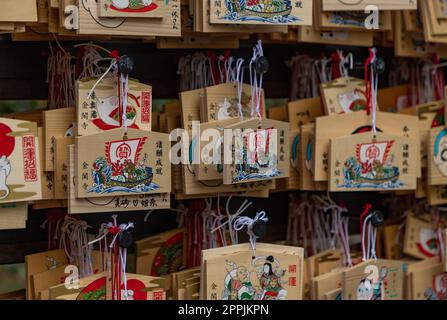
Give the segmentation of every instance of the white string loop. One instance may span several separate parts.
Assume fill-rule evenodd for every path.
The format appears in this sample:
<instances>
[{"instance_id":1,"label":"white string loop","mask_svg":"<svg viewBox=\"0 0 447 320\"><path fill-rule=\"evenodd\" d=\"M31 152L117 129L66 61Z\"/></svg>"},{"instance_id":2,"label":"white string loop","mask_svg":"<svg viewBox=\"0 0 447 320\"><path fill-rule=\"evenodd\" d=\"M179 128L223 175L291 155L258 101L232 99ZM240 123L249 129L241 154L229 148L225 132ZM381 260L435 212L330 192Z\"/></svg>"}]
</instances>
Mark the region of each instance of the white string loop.
<instances>
[{"instance_id":1,"label":"white string loop","mask_svg":"<svg viewBox=\"0 0 447 320\"><path fill-rule=\"evenodd\" d=\"M234 222L233 227L235 231L239 231L243 229L245 227L247 227L247 233L249 237L249 241L253 252L253 257L257 256L256 255L256 241L259 237L254 233L253 228L254 224L259 221L268 222L268 219L265 211L262 211L257 213L254 219L253 219L249 217L245 216L237 218Z\"/></svg>"}]
</instances>

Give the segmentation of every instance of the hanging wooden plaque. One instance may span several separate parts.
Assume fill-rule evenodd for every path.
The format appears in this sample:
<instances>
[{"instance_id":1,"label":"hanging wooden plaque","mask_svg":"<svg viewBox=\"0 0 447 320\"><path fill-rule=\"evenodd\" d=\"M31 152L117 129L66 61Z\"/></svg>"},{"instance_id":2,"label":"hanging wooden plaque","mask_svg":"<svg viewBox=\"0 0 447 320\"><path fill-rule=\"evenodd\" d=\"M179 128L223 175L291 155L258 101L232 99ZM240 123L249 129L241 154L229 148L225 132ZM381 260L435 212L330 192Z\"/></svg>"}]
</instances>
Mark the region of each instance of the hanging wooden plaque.
<instances>
[{"instance_id":1,"label":"hanging wooden plaque","mask_svg":"<svg viewBox=\"0 0 447 320\"><path fill-rule=\"evenodd\" d=\"M124 286L124 282L121 286L121 300L134 300L138 301L155 300L166 300L166 293L165 289L166 283L166 279L158 277L154 277L142 275L126 273L127 286ZM126 287L128 291L126 297L125 292Z\"/></svg>"},{"instance_id":2,"label":"hanging wooden plaque","mask_svg":"<svg viewBox=\"0 0 447 320\"><path fill-rule=\"evenodd\" d=\"M342 290L342 277L344 268L339 268L339 269L317 276L311 279L311 291L313 300L325 300L325 294L334 290ZM340 291L337 296L329 300L341 300L342 292Z\"/></svg>"},{"instance_id":3,"label":"hanging wooden plaque","mask_svg":"<svg viewBox=\"0 0 447 320\"><path fill-rule=\"evenodd\" d=\"M200 125L201 135L200 141L193 140L193 145L199 142L200 156L200 163L194 165L194 171L197 180L206 181L218 180L222 179L223 167L223 148L224 128L240 122L240 119L236 118L231 118L224 120L216 121L205 123ZM212 139L220 138L217 140L211 140L211 137L202 135L208 130L214 130Z\"/></svg>"},{"instance_id":4,"label":"hanging wooden plaque","mask_svg":"<svg viewBox=\"0 0 447 320\"><path fill-rule=\"evenodd\" d=\"M92 88L99 79L90 79L77 81L77 113L78 135L83 136L97 133L122 127L122 111L119 106L118 84L113 77L105 77L92 92ZM126 121L127 127L147 131L151 131L152 109L152 87L129 79L128 90Z\"/></svg>"},{"instance_id":5,"label":"hanging wooden plaque","mask_svg":"<svg viewBox=\"0 0 447 320\"><path fill-rule=\"evenodd\" d=\"M196 278L200 288L200 268L192 268L170 274L172 279L171 281L172 293L173 300L187 300L192 297L186 293L186 285L187 287L186 279Z\"/></svg>"},{"instance_id":6,"label":"hanging wooden plaque","mask_svg":"<svg viewBox=\"0 0 447 320\"><path fill-rule=\"evenodd\" d=\"M241 2L210 0L210 21L214 24L249 24L289 25L312 25L312 7L313 1L305 0L300 2L300 5L296 5L292 2L283 0L275 1L271 0L254 2L246 1Z\"/></svg>"},{"instance_id":7,"label":"hanging wooden plaque","mask_svg":"<svg viewBox=\"0 0 447 320\"><path fill-rule=\"evenodd\" d=\"M19 203L9 203L0 205L0 230L26 229L26 224L28 217L28 202L21 202Z\"/></svg>"},{"instance_id":8,"label":"hanging wooden plaque","mask_svg":"<svg viewBox=\"0 0 447 320\"><path fill-rule=\"evenodd\" d=\"M332 139L331 143L329 159L329 189L331 192L350 191L374 191L381 190L385 191L396 190L416 190L416 168L411 157L417 157L417 155L411 156L409 149L412 143L410 139L399 136L383 134L379 133L375 135L370 132Z\"/></svg>"},{"instance_id":9,"label":"hanging wooden plaque","mask_svg":"<svg viewBox=\"0 0 447 320\"><path fill-rule=\"evenodd\" d=\"M169 10L169 7L164 0L143 0L139 1L121 0L98 0L98 16L102 18L104 17L117 18L115 17L136 18L162 18L166 16L166 10Z\"/></svg>"},{"instance_id":10,"label":"hanging wooden plaque","mask_svg":"<svg viewBox=\"0 0 447 320\"><path fill-rule=\"evenodd\" d=\"M39 126L38 130L38 134L39 140L42 143L39 143L39 157L41 165L40 171L42 190L42 200L49 200L54 199L54 172L45 172L44 169L44 160L43 162L44 152L43 147L44 143L43 132L43 128Z\"/></svg>"},{"instance_id":11,"label":"hanging wooden plaque","mask_svg":"<svg viewBox=\"0 0 447 320\"><path fill-rule=\"evenodd\" d=\"M439 248L435 227L435 223L432 216L429 214L417 216L408 213L406 223L404 245L404 253L415 258L424 259L431 258L439 254Z\"/></svg>"},{"instance_id":12,"label":"hanging wooden plaque","mask_svg":"<svg viewBox=\"0 0 447 320\"><path fill-rule=\"evenodd\" d=\"M435 185L447 185L447 130L443 127L439 127L441 128L432 129L429 134L427 150L428 152L428 164L427 177L428 185L432 186Z\"/></svg>"},{"instance_id":13,"label":"hanging wooden plaque","mask_svg":"<svg viewBox=\"0 0 447 320\"><path fill-rule=\"evenodd\" d=\"M133 195L117 196L111 196L98 199L80 198L76 198L75 159L74 145L70 145L67 150L69 158L68 191L68 214L86 214L104 212L125 212L134 211L157 210L170 208L170 193L156 194Z\"/></svg>"},{"instance_id":14,"label":"hanging wooden plaque","mask_svg":"<svg viewBox=\"0 0 447 320\"><path fill-rule=\"evenodd\" d=\"M288 103L288 117L290 124L290 130L299 130L302 125L307 124L314 121L316 118L324 115L320 96L315 98L305 99L293 101Z\"/></svg>"},{"instance_id":15,"label":"hanging wooden plaque","mask_svg":"<svg viewBox=\"0 0 447 320\"><path fill-rule=\"evenodd\" d=\"M236 83L225 83L214 86L205 88L205 100L204 109L201 115L201 122L208 122L220 120L225 120L229 118L240 118L238 106L238 87ZM257 116L256 113L257 97L252 97L252 87L248 84L243 84L242 87L241 101L243 118L246 119L252 118ZM265 106L264 91L262 90L261 94L260 111L261 114L264 118L266 113Z\"/></svg>"},{"instance_id":16,"label":"hanging wooden plaque","mask_svg":"<svg viewBox=\"0 0 447 320\"><path fill-rule=\"evenodd\" d=\"M15 0L3 0L0 4L0 21L15 22L38 22L37 7L37 2L34 0L25 0L19 2Z\"/></svg>"},{"instance_id":17,"label":"hanging wooden plaque","mask_svg":"<svg viewBox=\"0 0 447 320\"><path fill-rule=\"evenodd\" d=\"M403 261L393 260L378 260L365 262L348 269L343 272L342 292L343 300L402 300L404 295L404 270L406 269L407 263Z\"/></svg>"},{"instance_id":18,"label":"hanging wooden plaque","mask_svg":"<svg viewBox=\"0 0 447 320\"><path fill-rule=\"evenodd\" d=\"M322 117L316 118L315 137L315 151L314 174L314 180L318 182L328 180L329 158L329 145L330 139L371 131L372 118L363 111L359 111L353 113ZM414 116L377 112L377 131L381 133L405 137L409 138L412 142L409 146L409 153L412 158L411 168L415 164L415 173L419 178L421 171L420 159L416 155L420 154L420 144L414 142L419 140L419 125L418 118Z\"/></svg>"},{"instance_id":19,"label":"hanging wooden plaque","mask_svg":"<svg viewBox=\"0 0 447 320\"><path fill-rule=\"evenodd\" d=\"M152 276L163 276L177 272L184 267L186 259L185 252L186 243L185 230L184 228L181 229L177 229L160 234L152 236L148 238L136 241L136 273L138 274Z\"/></svg>"},{"instance_id":20,"label":"hanging wooden plaque","mask_svg":"<svg viewBox=\"0 0 447 320\"><path fill-rule=\"evenodd\" d=\"M231 129L233 134L228 137L224 136L224 153L223 180L224 184L238 184L257 181L285 178L289 176L290 166L290 154L289 123L268 119L259 121L255 119L240 122L234 125L230 125L225 129ZM226 143L231 147L225 148ZM227 137L230 141L225 141Z\"/></svg>"},{"instance_id":21,"label":"hanging wooden plaque","mask_svg":"<svg viewBox=\"0 0 447 320\"><path fill-rule=\"evenodd\" d=\"M135 36L139 37L158 36L172 36L176 37L181 35L181 22L180 5L179 1L169 1L166 6L167 8L161 19L143 18L128 18L124 17L118 18L104 18L100 17L97 0L84 0L79 2L78 8L79 10L79 27L77 31L78 34L116 36Z\"/></svg>"},{"instance_id":22,"label":"hanging wooden plaque","mask_svg":"<svg viewBox=\"0 0 447 320\"><path fill-rule=\"evenodd\" d=\"M326 11L364 11L367 6L372 5L376 6L380 10L417 10L418 6L417 1L411 0L395 0L391 1L387 0L359 0L361 1L353 0L344 1L336 0L322 0L323 10Z\"/></svg>"},{"instance_id":23,"label":"hanging wooden plaque","mask_svg":"<svg viewBox=\"0 0 447 320\"><path fill-rule=\"evenodd\" d=\"M26 283L26 296L28 300L34 300L38 297L34 293L34 285L32 280L32 276L39 273L54 269L61 266L66 265L68 261L64 249L59 249L61 250L48 251L30 255L25 255L25 275L27 280Z\"/></svg>"},{"instance_id":24,"label":"hanging wooden plaque","mask_svg":"<svg viewBox=\"0 0 447 320\"><path fill-rule=\"evenodd\" d=\"M169 161L170 144L169 135L161 133L147 132L135 129L128 129L127 137L123 137L124 129L116 129L102 133L76 138L77 164L75 174L77 194L77 198L90 198L112 196L120 196L167 193L171 192L171 165Z\"/></svg>"},{"instance_id":25,"label":"hanging wooden plaque","mask_svg":"<svg viewBox=\"0 0 447 320\"><path fill-rule=\"evenodd\" d=\"M43 111L43 121L44 123L43 128L44 138L43 142L44 156L44 171L49 172L54 172L54 159L55 143L57 138L67 137L76 135L76 108L61 108L59 109Z\"/></svg>"},{"instance_id":26,"label":"hanging wooden plaque","mask_svg":"<svg viewBox=\"0 0 447 320\"><path fill-rule=\"evenodd\" d=\"M298 30L298 41L308 43L328 44L337 45L347 45L354 46L369 47L373 46L373 33L369 32L352 30L339 30L341 29L333 30L318 31L311 27L305 26L301 26Z\"/></svg>"},{"instance_id":27,"label":"hanging wooden plaque","mask_svg":"<svg viewBox=\"0 0 447 320\"><path fill-rule=\"evenodd\" d=\"M332 115L355 112L361 110L366 110L365 84L364 80L349 77L347 78L341 78L325 83L321 85L321 93L326 115Z\"/></svg>"},{"instance_id":28,"label":"hanging wooden plaque","mask_svg":"<svg viewBox=\"0 0 447 320\"><path fill-rule=\"evenodd\" d=\"M42 198L42 189L40 173L40 161L37 123L4 118L0 118L0 139L2 143L0 145L0 204L6 203L38 200Z\"/></svg>"},{"instance_id":29,"label":"hanging wooden plaque","mask_svg":"<svg viewBox=\"0 0 447 320\"><path fill-rule=\"evenodd\" d=\"M55 151L54 152L55 165L54 178L54 199L68 199L68 182L69 165L68 160L67 146L74 143L74 137L67 137L65 138L57 138L54 147Z\"/></svg>"},{"instance_id":30,"label":"hanging wooden plaque","mask_svg":"<svg viewBox=\"0 0 447 320\"><path fill-rule=\"evenodd\" d=\"M182 114L182 128L189 131L192 131L192 121L200 121L200 107L203 102L204 97L205 93L204 89L198 89L194 90L182 92L179 93L180 102Z\"/></svg>"},{"instance_id":31,"label":"hanging wooden plaque","mask_svg":"<svg viewBox=\"0 0 447 320\"><path fill-rule=\"evenodd\" d=\"M202 258L202 273L203 277L201 283L202 289L201 294L205 300L302 300L303 248L261 244L256 244L256 259L252 257L253 253L249 244L233 246L204 251Z\"/></svg>"},{"instance_id":32,"label":"hanging wooden plaque","mask_svg":"<svg viewBox=\"0 0 447 320\"><path fill-rule=\"evenodd\" d=\"M434 262L430 265L426 266L415 269L411 274L411 294L412 292L411 300L440 300L444 301L447 300L447 273L443 269L443 264Z\"/></svg>"},{"instance_id":33,"label":"hanging wooden plaque","mask_svg":"<svg viewBox=\"0 0 447 320\"><path fill-rule=\"evenodd\" d=\"M108 288L107 273L101 273L86 277L79 280L79 288L70 289L64 284L53 286L49 288L49 300L79 300L83 301L92 300L106 300L108 295L110 295L110 285Z\"/></svg>"}]
</instances>

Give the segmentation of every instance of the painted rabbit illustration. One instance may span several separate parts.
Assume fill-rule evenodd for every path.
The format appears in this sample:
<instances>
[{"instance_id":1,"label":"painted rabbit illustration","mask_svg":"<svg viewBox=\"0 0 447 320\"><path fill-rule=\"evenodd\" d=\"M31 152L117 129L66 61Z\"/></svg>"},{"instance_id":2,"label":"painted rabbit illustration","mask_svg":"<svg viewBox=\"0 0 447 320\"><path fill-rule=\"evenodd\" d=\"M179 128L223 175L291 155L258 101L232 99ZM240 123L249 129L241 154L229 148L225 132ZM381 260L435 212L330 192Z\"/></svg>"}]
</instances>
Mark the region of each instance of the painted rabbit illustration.
<instances>
[{"instance_id":1,"label":"painted rabbit illustration","mask_svg":"<svg viewBox=\"0 0 447 320\"><path fill-rule=\"evenodd\" d=\"M0 195L0 200L6 199L9 195L10 192L8 187L6 183L7 179L10 174L11 170L11 166L9 161L5 155L3 155L0 159L0 192L4 194Z\"/></svg>"}]
</instances>

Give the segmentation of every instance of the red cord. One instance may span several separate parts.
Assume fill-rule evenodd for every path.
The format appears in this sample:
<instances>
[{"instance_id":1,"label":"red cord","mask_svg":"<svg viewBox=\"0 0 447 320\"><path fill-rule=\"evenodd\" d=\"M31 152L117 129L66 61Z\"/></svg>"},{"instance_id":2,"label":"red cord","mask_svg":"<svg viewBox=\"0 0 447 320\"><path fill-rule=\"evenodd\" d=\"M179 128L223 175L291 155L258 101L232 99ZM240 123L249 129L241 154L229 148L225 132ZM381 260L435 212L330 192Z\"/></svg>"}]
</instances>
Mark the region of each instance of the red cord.
<instances>
[{"instance_id":1,"label":"red cord","mask_svg":"<svg viewBox=\"0 0 447 320\"><path fill-rule=\"evenodd\" d=\"M331 69L332 81L341 77L340 65L341 61L341 57L339 53L338 52L334 52L331 56L331 62L332 60Z\"/></svg>"},{"instance_id":2,"label":"red cord","mask_svg":"<svg viewBox=\"0 0 447 320\"><path fill-rule=\"evenodd\" d=\"M372 61L374 58L373 50L371 47L369 50L370 54L369 58L366 61L364 66L365 82L365 86L366 106L366 110L368 115L371 113L372 105L371 78L370 80L371 75L369 71L370 71L370 65Z\"/></svg>"},{"instance_id":3,"label":"red cord","mask_svg":"<svg viewBox=\"0 0 447 320\"><path fill-rule=\"evenodd\" d=\"M362 240L363 242L363 233L364 219L366 215L368 215L369 212L372 208L372 204L368 203L367 203L364 208L364 210L360 216L360 232ZM362 247L362 256L364 256L363 245Z\"/></svg>"}]
</instances>

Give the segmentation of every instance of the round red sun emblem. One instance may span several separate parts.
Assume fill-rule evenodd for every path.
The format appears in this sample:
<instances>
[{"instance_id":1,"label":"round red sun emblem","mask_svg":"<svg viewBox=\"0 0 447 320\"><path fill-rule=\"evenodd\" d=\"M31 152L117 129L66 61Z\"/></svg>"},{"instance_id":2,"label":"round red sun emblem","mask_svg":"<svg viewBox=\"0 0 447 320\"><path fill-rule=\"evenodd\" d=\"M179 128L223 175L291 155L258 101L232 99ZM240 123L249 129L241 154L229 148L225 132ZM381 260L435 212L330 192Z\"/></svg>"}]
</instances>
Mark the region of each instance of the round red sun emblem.
<instances>
[{"instance_id":1,"label":"round red sun emblem","mask_svg":"<svg viewBox=\"0 0 447 320\"><path fill-rule=\"evenodd\" d=\"M15 145L15 138L8 135L8 134L12 132L12 131L6 124L0 123L0 157L4 156L9 157L12 153L14 149Z\"/></svg>"},{"instance_id":2,"label":"round red sun emblem","mask_svg":"<svg viewBox=\"0 0 447 320\"><path fill-rule=\"evenodd\" d=\"M126 159L130 157L131 153L131 149L129 145L125 143L124 143L120 145L119 145L116 151L116 156L120 159Z\"/></svg>"},{"instance_id":3,"label":"round red sun emblem","mask_svg":"<svg viewBox=\"0 0 447 320\"><path fill-rule=\"evenodd\" d=\"M380 157L380 151L378 147L374 145L371 145L366 151L366 157L370 160L374 160Z\"/></svg>"}]
</instances>

